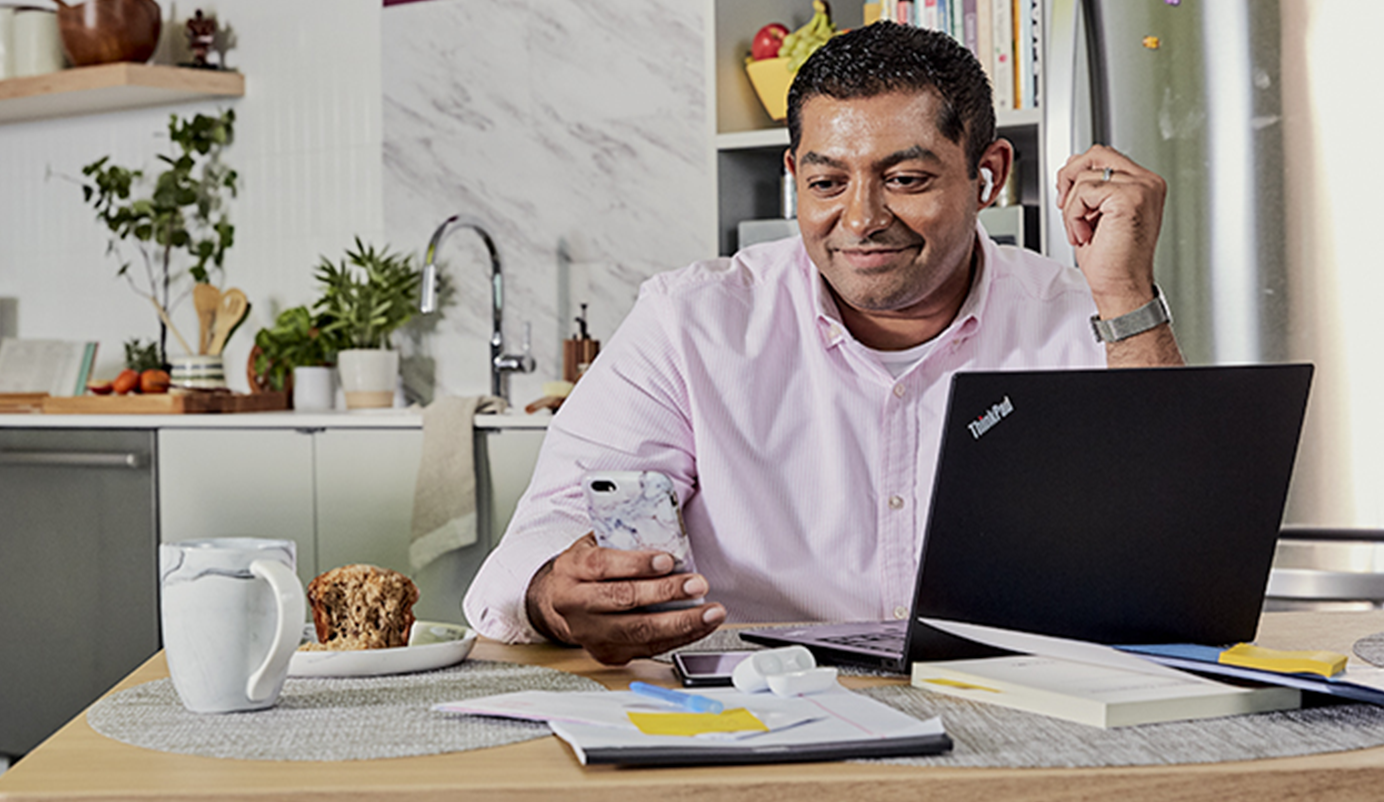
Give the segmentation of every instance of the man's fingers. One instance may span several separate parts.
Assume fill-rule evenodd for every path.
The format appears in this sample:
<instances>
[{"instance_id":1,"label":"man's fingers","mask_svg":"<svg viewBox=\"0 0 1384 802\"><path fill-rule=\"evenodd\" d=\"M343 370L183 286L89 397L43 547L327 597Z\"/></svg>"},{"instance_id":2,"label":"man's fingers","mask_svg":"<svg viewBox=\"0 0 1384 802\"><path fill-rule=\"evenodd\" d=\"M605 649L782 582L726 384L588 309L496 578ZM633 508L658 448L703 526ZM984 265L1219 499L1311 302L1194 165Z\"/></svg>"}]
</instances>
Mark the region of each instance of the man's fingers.
<instances>
[{"instance_id":1,"label":"man's fingers","mask_svg":"<svg viewBox=\"0 0 1384 802\"><path fill-rule=\"evenodd\" d=\"M654 656L710 635L725 618L725 609L715 603L685 610L659 613L637 614L605 618L601 622L603 630L601 640L587 645L588 650L596 660L606 664L621 665L635 658Z\"/></svg>"},{"instance_id":2,"label":"man's fingers","mask_svg":"<svg viewBox=\"0 0 1384 802\"><path fill-rule=\"evenodd\" d=\"M583 582L575 584L560 604L558 612L565 614L579 610L597 614L626 612L654 604L697 598L706 594L709 585L704 578L696 574L677 574L650 579L620 580L601 582Z\"/></svg>"},{"instance_id":3,"label":"man's fingers","mask_svg":"<svg viewBox=\"0 0 1384 802\"><path fill-rule=\"evenodd\" d=\"M627 551L597 547L593 534L589 534L576 542L560 556L556 569L576 580L588 582L601 582L605 580L663 576L669 573L674 567L674 559L666 553L649 551Z\"/></svg>"}]
</instances>

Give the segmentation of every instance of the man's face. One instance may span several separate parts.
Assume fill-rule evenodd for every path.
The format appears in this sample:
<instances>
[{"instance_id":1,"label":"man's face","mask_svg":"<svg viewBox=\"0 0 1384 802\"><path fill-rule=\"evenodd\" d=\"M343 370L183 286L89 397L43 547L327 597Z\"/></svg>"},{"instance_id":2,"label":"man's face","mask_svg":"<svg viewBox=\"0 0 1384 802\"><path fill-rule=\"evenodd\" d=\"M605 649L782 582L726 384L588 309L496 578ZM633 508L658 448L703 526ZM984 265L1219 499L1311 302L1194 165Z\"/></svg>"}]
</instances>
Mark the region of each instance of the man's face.
<instances>
[{"instance_id":1,"label":"man's face","mask_svg":"<svg viewBox=\"0 0 1384 802\"><path fill-rule=\"evenodd\" d=\"M967 176L964 146L946 139L934 125L940 101L933 91L840 100L818 94L802 106L799 147L786 161L794 172L798 194L798 223L809 255L840 301L869 316L906 317L936 313L939 306L956 307L969 286L969 269L978 207L978 183Z\"/></svg>"}]
</instances>

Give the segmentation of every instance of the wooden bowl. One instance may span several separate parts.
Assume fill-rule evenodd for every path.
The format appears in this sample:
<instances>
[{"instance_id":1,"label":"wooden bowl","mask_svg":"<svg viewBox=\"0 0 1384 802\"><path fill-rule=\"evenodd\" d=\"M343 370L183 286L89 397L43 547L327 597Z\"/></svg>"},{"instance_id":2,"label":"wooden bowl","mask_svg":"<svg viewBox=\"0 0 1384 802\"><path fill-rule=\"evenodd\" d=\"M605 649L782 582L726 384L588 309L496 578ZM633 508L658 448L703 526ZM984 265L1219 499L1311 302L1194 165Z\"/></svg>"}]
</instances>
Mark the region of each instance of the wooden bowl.
<instances>
[{"instance_id":1,"label":"wooden bowl","mask_svg":"<svg viewBox=\"0 0 1384 802\"><path fill-rule=\"evenodd\" d=\"M158 43L161 29L161 10L156 0L90 0L73 6L58 0L58 24L64 50L73 67L125 61L144 63L151 57Z\"/></svg>"}]
</instances>

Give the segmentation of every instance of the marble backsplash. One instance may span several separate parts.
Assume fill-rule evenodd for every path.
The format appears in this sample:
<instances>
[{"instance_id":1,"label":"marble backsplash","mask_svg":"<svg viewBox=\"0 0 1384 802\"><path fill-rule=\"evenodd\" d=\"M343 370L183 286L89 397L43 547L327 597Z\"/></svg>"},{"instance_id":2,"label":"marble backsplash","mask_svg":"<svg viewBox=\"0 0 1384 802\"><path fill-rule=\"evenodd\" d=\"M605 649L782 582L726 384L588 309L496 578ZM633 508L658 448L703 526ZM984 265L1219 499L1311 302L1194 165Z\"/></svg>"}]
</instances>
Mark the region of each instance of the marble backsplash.
<instances>
[{"instance_id":1,"label":"marble backsplash","mask_svg":"<svg viewBox=\"0 0 1384 802\"><path fill-rule=\"evenodd\" d=\"M504 331L507 351L518 352L529 323L537 372L511 377L510 399L520 407L541 395L542 383L561 376L561 340L574 335L581 304L586 303L591 336L606 341L633 304L639 284L650 275L714 255L714 173L709 155L704 40L705 4L680 0L507 0L431 0L388 7L382 12L383 194L386 239L398 251L423 253L435 228L453 213L478 223L495 239L504 275ZM454 292L442 315L411 332L405 347L410 388L423 396L489 392L490 285L488 255L475 233L458 228L445 239L437 257Z\"/></svg>"}]
</instances>

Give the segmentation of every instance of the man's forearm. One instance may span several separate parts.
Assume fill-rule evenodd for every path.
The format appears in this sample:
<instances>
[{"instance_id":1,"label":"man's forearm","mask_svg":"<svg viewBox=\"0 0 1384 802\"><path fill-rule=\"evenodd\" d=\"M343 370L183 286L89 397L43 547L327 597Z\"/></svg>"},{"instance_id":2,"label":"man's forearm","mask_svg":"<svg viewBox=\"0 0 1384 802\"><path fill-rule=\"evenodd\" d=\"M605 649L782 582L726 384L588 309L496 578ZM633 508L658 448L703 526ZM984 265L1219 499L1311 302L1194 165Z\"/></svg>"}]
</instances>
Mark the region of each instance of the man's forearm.
<instances>
[{"instance_id":1,"label":"man's forearm","mask_svg":"<svg viewBox=\"0 0 1384 802\"><path fill-rule=\"evenodd\" d=\"M1181 366L1186 363L1170 324L1164 323L1154 328L1118 342L1106 344L1107 364L1110 368Z\"/></svg>"}]
</instances>

